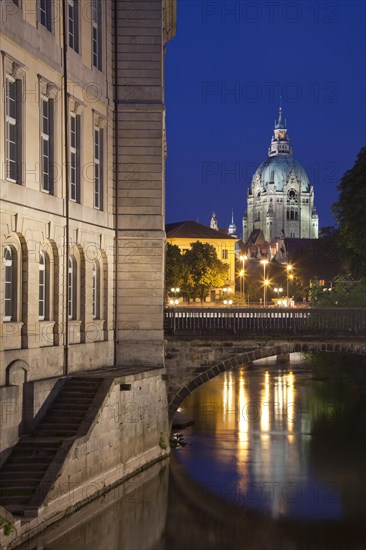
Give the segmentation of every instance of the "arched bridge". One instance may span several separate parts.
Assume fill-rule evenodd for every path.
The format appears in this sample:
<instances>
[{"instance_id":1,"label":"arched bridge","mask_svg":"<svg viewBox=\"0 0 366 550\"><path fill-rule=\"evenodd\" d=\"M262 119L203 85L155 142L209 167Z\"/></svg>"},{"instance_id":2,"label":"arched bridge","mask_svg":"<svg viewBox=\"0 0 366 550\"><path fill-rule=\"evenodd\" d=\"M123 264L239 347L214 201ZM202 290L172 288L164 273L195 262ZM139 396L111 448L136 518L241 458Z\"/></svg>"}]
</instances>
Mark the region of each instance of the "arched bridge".
<instances>
[{"instance_id":1,"label":"arched bridge","mask_svg":"<svg viewBox=\"0 0 366 550\"><path fill-rule=\"evenodd\" d=\"M296 352L339 352L366 355L366 309L306 309L298 310L250 309L234 310L206 308L177 308L165 311L167 345L166 350L166 361L169 383L169 413L171 418L182 401L199 386L223 372L230 369L251 364L254 360L274 356L284 356Z\"/></svg>"}]
</instances>

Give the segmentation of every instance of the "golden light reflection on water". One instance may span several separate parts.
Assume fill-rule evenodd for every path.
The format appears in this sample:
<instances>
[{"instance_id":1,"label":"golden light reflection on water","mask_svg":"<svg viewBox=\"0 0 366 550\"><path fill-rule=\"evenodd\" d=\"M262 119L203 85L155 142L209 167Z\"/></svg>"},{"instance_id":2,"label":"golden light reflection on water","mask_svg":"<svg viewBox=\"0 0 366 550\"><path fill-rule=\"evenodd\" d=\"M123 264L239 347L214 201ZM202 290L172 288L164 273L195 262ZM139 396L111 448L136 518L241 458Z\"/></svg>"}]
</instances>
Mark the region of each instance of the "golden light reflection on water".
<instances>
[{"instance_id":1,"label":"golden light reflection on water","mask_svg":"<svg viewBox=\"0 0 366 550\"><path fill-rule=\"evenodd\" d=\"M261 435L263 435L270 430L270 375L267 370L264 375L264 387L262 391L260 409L260 418L261 432L265 432Z\"/></svg>"},{"instance_id":2,"label":"golden light reflection on water","mask_svg":"<svg viewBox=\"0 0 366 550\"><path fill-rule=\"evenodd\" d=\"M235 415L232 414L233 396L233 372L229 371L225 373L224 378L224 382L222 400L222 422L229 428L234 428L236 421Z\"/></svg>"},{"instance_id":3,"label":"golden light reflection on water","mask_svg":"<svg viewBox=\"0 0 366 550\"><path fill-rule=\"evenodd\" d=\"M289 470L295 478L299 475L299 454L296 448L296 425L295 402L296 398L295 381L296 376L292 372L267 369L258 371L254 377L252 371L248 373L244 370L224 372L221 384L201 386L195 406L210 413L203 418L206 429L208 423L220 441L215 459L224 464L229 463L232 469L234 458L238 486L242 494L246 494L248 485L252 479L256 479L256 489L262 498L269 481L273 481L277 489L273 491L270 507L272 516L276 517L285 512L286 503L281 496L281 488L286 482ZM193 393L192 399L196 401Z\"/></svg>"},{"instance_id":4,"label":"golden light reflection on water","mask_svg":"<svg viewBox=\"0 0 366 550\"><path fill-rule=\"evenodd\" d=\"M218 493L238 504L258 509L274 517L309 517L340 518L342 513L342 491L348 494L352 492L363 494L357 482L350 489L344 480L344 474L356 470L360 461L353 451L348 455L346 446L339 446L347 437L341 433L339 441L333 437L335 421L340 422L339 417L347 405L340 399L336 418L334 412L338 403L334 397L334 386L314 384L305 369L288 364L259 364L248 370L242 369L227 372L202 386L183 402L182 409L196 421L191 432L191 445L182 450L180 456L183 463L200 481L216 483ZM332 457L329 465L329 452L334 440L352 467L347 469ZM330 486L332 501L328 503Z\"/></svg>"},{"instance_id":5,"label":"golden light reflection on water","mask_svg":"<svg viewBox=\"0 0 366 550\"><path fill-rule=\"evenodd\" d=\"M240 412L239 419L239 427L238 431L239 435L239 441L247 441L248 438L249 424L247 412L248 404L248 396L247 391L245 386L245 382L243 373L241 370L239 378L239 408Z\"/></svg>"}]
</instances>

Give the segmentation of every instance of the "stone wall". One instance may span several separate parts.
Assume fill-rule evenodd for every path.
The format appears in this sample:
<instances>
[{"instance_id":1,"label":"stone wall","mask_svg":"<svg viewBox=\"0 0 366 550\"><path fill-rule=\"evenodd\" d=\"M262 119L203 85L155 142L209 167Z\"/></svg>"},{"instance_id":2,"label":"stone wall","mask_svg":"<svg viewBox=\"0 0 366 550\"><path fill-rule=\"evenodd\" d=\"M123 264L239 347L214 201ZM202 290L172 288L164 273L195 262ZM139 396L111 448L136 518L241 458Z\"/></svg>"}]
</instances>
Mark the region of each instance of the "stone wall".
<instances>
[{"instance_id":1,"label":"stone wall","mask_svg":"<svg viewBox=\"0 0 366 550\"><path fill-rule=\"evenodd\" d=\"M82 500L100 491L105 487L143 467L148 463L163 456L167 452L159 446L161 436L167 444L169 439L169 427L167 415L167 400L166 383L162 378L162 370L154 370L143 373L111 379L111 388L95 419L91 428L86 436L75 441L50 492L48 493L45 504L50 508L53 501L58 499L79 501L78 493L82 495ZM132 386L127 392L121 388L121 384Z\"/></svg>"},{"instance_id":2,"label":"stone wall","mask_svg":"<svg viewBox=\"0 0 366 550\"><path fill-rule=\"evenodd\" d=\"M73 439L64 440L36 491L25 514L28 521L21 526L17 524L17 531L8 541L21 540L42 529L106 491L111 486L157 462L162 460L169 455L169 429L167 391L164 369L153 369L149 371L127 375L111 375L103 380L100 391L96 397L93 410L89 411L84 423L87 432Z\"/></svg>"},{"instance_id":3,"label":"stone wall","mask_svg":"<svg viewBox=\"0 0 366 550\"><path fill-rule=\"evenodd\" d=\"M117 217L118 248L117 253L117 364L164 365L163 307L164 295L165 195L165 149L164 60L163 52L164 42L175 34L174 7L160 0L150 0L146 2L138 2L134 8L129 0L117 0L116 72L116 130L118 138L116 150Z\"/></svg>"}]
</instances>

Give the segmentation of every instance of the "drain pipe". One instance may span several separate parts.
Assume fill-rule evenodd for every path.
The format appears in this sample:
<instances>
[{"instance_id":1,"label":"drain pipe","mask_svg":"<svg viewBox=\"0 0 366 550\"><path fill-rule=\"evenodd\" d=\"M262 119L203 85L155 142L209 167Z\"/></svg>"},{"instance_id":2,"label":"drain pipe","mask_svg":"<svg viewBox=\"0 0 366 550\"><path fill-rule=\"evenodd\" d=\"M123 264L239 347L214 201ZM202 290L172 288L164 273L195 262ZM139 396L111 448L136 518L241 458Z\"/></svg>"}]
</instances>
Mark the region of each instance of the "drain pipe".
<instances>
[{"instance_id":1,"label":"drain pipe","mask_svg":"<svg viewBox=\"0 0 366 550\"><path fill-rule=\"evenodd\" d=\"M69 186L68 151L69 146L68 129L68 96L67 73L67 36L66 13L66 0L62 0L63 37L62 45L63 49L63 76L64 122L64 165L65 175L64 179L65 183L65 215L66 219L65 234L65 243L64 267L65 271L64 278L64 294L65 304L63 308L64 322L64 359L63 374L66 376L69 370L69 358L68 354L69 340L69 296L68 273L69 243Z\"/></svg>"},{"instance_id":2,"label":"drain pipe","mask_svg":"<svg viewBox=\"0 0 366 550\"><path fill-rule=\"evenodd\" d=\"M119 166L117 150L118 152L118 134L117 130L118 126L118 109L117 111L118 99L117 83L118 77L117 67L118 61L117 62L118 47L117 40L118 22L118 3L116 0L114 3L114 61L113 65L114 79L114 147L115 162L113 164L114 175L115 207L115 242L114 259L115 263L114 278L114 289L115 287L114 297L114 366L117 366L118 327L117 325L118 321L117 308L118 299L117 295L118 291L118 275L117 271L118 265L118 180L118 164Z\"/></svg>"}]
</instances>

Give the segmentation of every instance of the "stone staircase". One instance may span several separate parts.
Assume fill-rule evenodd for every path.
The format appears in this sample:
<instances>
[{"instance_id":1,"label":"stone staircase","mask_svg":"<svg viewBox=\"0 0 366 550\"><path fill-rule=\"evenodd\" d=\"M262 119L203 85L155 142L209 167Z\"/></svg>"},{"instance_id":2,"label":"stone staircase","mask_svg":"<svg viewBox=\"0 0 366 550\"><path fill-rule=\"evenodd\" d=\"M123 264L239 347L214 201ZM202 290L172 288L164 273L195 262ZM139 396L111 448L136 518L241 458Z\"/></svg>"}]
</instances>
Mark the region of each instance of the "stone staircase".
<instances>
[{"instance_id":1,"label":"stone staircase","mask_svg":"<svg viewBox=\"0 0 366 550\"><path fill-rule=\"evenodd\" d=\"M97 393L102 381L100 378L91 378L73 377L66 380L58 394L49 406L44 417L40 421L31 434L20 439L13 449L0 469L0 504L14 515L22 515L29 504L36 491L42 483L48 469L55 457L57 452L65 439L77 437L81 425Z\"/></svg>"}]
</instances>

